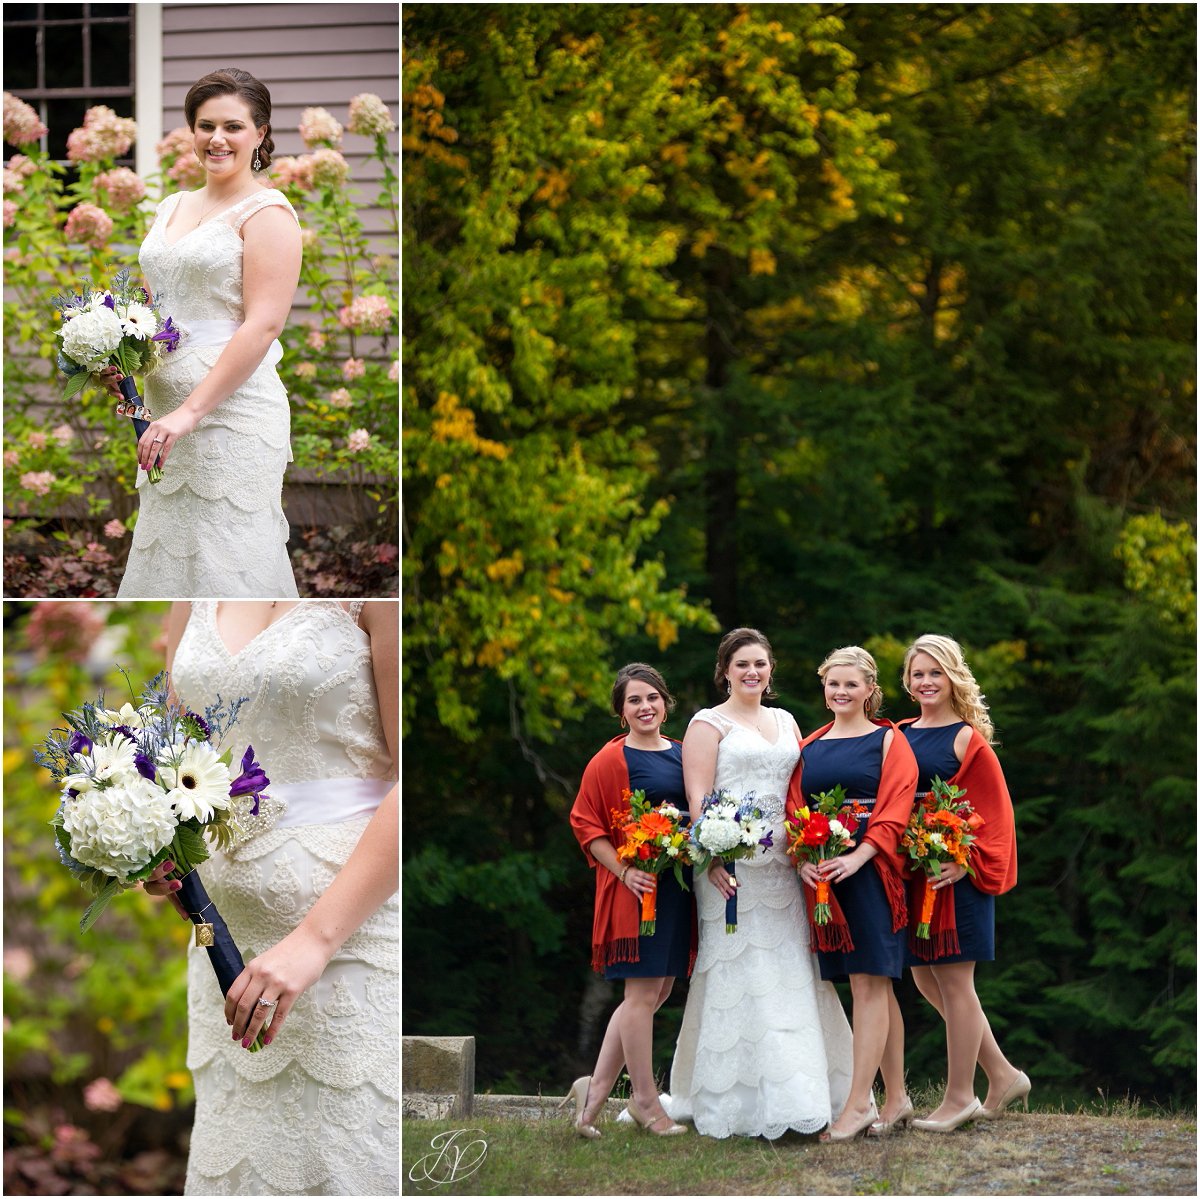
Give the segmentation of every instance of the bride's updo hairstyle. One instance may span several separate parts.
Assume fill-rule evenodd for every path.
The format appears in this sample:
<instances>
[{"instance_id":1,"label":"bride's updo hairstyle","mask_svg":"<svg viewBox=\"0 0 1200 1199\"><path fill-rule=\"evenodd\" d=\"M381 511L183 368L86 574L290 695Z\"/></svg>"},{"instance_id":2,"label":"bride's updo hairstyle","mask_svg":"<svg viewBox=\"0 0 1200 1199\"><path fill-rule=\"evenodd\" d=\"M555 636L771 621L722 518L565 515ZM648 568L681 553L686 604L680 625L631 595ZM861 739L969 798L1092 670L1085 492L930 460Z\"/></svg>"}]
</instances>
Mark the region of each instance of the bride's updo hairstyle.
<instances>
[{"instance_id":1,"label":"bride's updo hairstyle","mask_svg":"<svg viewBox=\"0 0 1200 1199\"><path fill-rule=\"evenodd\" d=\"M714 683L719 692L727 692L726 674L734 656L739 650L748 645L761 645L766 651L771 670L771 678L762 695L766 698L776 698L778 693L774 690L773 683L776 664L772 649L768 640L762 633L755 629L743 627L732 630L723 637L718 648L714 678Z\"/></svg>"},{"instance_id":2,"label":"bride's updo hairstyle","mask_svg":"<svg viewBox=\"0 0 1200 1199\"><path fill-rule=\"evenodd\" d=\"M669 691L661 674L655 669L647 664L634 662L626 665L619 669L611 694L611 701L614 714L621 717L628 683L634 680L646 683L658 691L664 700L666 711L670 712L676 707L676 701Z\"/></svg>"},{"instance_id":3,"label":"bride's updo hairstyle","mask_svg":"<svg viewBox=\"0 0 1200 1199\"><path fill-rule=\"evenodd\" d=\"M270 93L265 85L244 70L234 67L226 67L210 73L193 84L184 101L185 117L189 126L194 132L197 109L209 99L223 95L237 95L249 108L255 129L266 126L266 133L257 151L263 172L270 166L274 145L270 129L271 107Z\"/></svg>"},{"instance_id":4,"label":"bride's updo hairstyle","mask_svg":"<svg viewBox=\"0 0 1200 1199\"><path fill-rule=\"evenodd\" d=\"M870 719L874 719L882 707L884 695L878 684L878 669L875 661L870 653L858 646L850 646L837 649L831 652L818 669L818 674L823 684L829 671L836 667L849 667L857 670L863 675L870 692L864 704L865 715Z\"/></svg>"},{"instance_id":5,"label":"bride's updo hairstyle","mask_svg":"<svg viewBox=\"0 0 1200 1199\"><path fill-rule=\"evenodd\" d=\"M903 664L902 681L905 690L912 698L911 683L911 663L918 652L931 656L946 676L951 686L951 706L959 717L977 730L989 744L994 744L994 728L981 690L966 661L959 643L944 635L926 634L916 639L906 652Z\"/></svg>"}]
</instances>

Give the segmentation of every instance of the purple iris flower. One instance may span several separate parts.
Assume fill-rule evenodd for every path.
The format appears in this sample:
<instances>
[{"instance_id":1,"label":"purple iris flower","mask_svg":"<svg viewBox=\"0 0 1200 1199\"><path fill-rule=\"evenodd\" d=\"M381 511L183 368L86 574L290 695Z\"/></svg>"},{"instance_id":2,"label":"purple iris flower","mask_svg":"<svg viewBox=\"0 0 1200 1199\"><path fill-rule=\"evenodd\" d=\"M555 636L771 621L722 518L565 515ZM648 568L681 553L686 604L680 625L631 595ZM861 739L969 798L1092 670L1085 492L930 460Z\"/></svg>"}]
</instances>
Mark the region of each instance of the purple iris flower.
<instances>
[{"instance_id":1,"label":"purple iris flower","mask_svg":"<svg viewBox=\"0 0 1200 1199\"><path fill-rule=\"evenodd\" d=\"M167 317L162 330L151 339L155 341L165 342L167 352L173 352L178 346L182 334L180 330L173 325L172 317Z\"/></svg>"},{"instance_id":2,"label":"purple iris flower","mask_svg":"<svg viewBox=\"0 0 1200 1199\"><path fill-rule=\"evenodd\" d=\"M67 747L69 753L74 754L85 754L90 752L93 744L91 740L78 731L73 731Z\"/></svg>"},{"instance_id":3,"label":"purple iris flower","mask_svg":"<svg viewBox=\"0 0 1200 1199\"><path fill-rule=\"evenodd\" d=\"M144 753L140 749L135 752L135 767L140 775L150 781L155 781L156 777L156 771L155 766L151 759Z\"/></svg>"},{"instance_id":4,"label":"purple iris flower","mask_svg":"<svg viewBox=\"0 0 1200 1199\"><path fill-rule=\"evenodd\" d=\"M111 294L107 294L104 299L103 305L109 309L115 311L115 302Z\"/></svg>"},{"instance_id":5,"label":"purple iris flower","mask_svg":"<svg viewBox=\"0 0 1200 1199\"><path fill-rule=\"evenodd\" d=\"M241 763L242 772L231 784L229 793L231 798L249 794L254 794L254 803L251 809L251 815L258 815L260 796L270 782L262 767L254 758L253 746L248 746Z\"/></svg>"},{"instance_id":6,"label":"purple iris flower","mask_svg":"<svg viewBox=\"0 0 1200 1199\"><path fill-rule=\"evenodd\" d=\"M766 849L773 847L773 833L769 828L764 837L759 841L759 845Z\"/></svg>"}]
</instances>

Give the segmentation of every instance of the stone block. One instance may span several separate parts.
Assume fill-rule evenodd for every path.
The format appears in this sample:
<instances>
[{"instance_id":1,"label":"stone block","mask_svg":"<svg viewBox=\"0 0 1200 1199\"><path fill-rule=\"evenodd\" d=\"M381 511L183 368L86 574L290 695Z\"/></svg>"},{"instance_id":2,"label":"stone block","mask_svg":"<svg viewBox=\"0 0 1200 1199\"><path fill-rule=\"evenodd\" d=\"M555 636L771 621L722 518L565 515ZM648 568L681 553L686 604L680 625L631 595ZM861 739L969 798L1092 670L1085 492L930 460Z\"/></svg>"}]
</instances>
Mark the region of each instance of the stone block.
<instances>
[{"instance_id":1,"label":"stone block","mask_svg":"<svg viewBox=\"0 0 1200 1199\"><path fill-rule=\"evenodd\" d=\"M470 1116L473 1109L475 1074L475 1037L449 1037L407 1036L402 1038L402 1079L404 1095L413 1097L415 1107L417 1095L423 1097L422 1103L431 1113L442 1108L447 1097L454 1097L450 1109L445 1115L449 1118Z\"/></svg>"}]
</instances>

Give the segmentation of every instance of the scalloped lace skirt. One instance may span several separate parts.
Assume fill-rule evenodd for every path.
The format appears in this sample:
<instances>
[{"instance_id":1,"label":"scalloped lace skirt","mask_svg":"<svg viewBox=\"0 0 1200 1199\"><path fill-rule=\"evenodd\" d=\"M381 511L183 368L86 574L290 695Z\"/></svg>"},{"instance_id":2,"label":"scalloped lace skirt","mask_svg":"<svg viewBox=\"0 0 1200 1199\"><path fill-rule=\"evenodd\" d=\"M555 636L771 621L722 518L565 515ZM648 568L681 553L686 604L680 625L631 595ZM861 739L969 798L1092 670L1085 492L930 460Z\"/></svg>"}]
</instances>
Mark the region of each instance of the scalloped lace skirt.
<instances>
[{"instance_id":1,"label":"scalloped lace skirt","mask_svg":"<svg viewBox=\"0 0 1200 1199\"><path fill-rule=\"evenodd\" d=\"M820 981L816 956L812 953L800 885L794 868L777 849L754 861L738 861L738 930L730 935L725 932L725 904L718 891L699 873L696 888L699 922L699 948L671 1073L671 1093L663 1103L674 1120L693 1120L697 1132L719 1138L737 1135L777 1138L789 1129L806 1134L822 1129L841 1111L849 1092L852 1066L852 1032L833 984ZM777 848L782 842L781 828L775 838Z\"/></svg>"},{"instance_id":2,"label":"scalloped lace skirt","mask_svg":"<svg viewBox=\"0 0 1200 1199\"><path fill-rule=\"evenodd\" d=\"M371 1196L399 1194L399 990L398 895L391 898L350 937L317 982L299 997L277 1038L265 1050L252 1054L233 1042L223 1014L223 999L204 949L189 951L189 1041L187 1063L194 1077L197 1102L184 1193L211 1195L328 1195ZM324 891L356 845L370 817L340 823L271 830L226 855L216 855L200 867L204 882L247 961L289 933Z\"/></svg>"},{"instance_id":3,"label":"scalloped lace skirt","mask_svg":"<svg viewBox=\"0 0 1200 1199\"><path fill-rule=\"evenodd\" d=\"M285 468L290 460L290 400L273 366L262 363L242 386L200 422L195 432L177 441L160 482L151 486L144 472L136 472L140 506L127 565L118 593L119 598L213 598L236 597L296 598L298 593L287 550L288 524L282 509L282 487ZM146 378L146 404L157 418L179 407L217 362L223 346L197 349L165 364ZM132 457L134 437L127 432Z\"/></svg>"}]
</instances>

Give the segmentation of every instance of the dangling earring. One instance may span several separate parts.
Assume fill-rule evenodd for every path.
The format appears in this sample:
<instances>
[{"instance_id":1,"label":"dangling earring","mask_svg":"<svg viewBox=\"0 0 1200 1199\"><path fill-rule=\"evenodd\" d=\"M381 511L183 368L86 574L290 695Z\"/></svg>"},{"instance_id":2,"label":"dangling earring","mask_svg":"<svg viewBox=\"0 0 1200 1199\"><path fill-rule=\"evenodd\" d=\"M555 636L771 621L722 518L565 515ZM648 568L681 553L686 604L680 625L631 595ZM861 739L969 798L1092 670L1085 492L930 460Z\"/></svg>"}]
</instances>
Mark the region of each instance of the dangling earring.
<instances>
[{"instance_id":1,"label":"dangling earring","mask_svg":"<svg viewBox=\"0 0 1200 1199\"><path fill-rule=\"evenodd\" d=\"M624 728L628 727L626 719L622 714L619 719L620 727L624 729Z\"/></svg>"},{"instance_id":2,"label":"dangling earring","mask_svg":"<svg viewBox=\"0 0 1200 1199\"><path fill-rule=\"evenodd\" d=\"M731 695L731 683L727 678L726 683L727 695Z\"/></svg>"},{"instance_id":3,"label":"dangling earring","mask_svg":"<svg viewBox=\"0 0 1200 1199\"><path fill-rule=\"evenodd\" d=\"M259 154L259 147L256 145L253 166L253 171L262 171L262 165Z\"/></svg>"}]
</instances>

